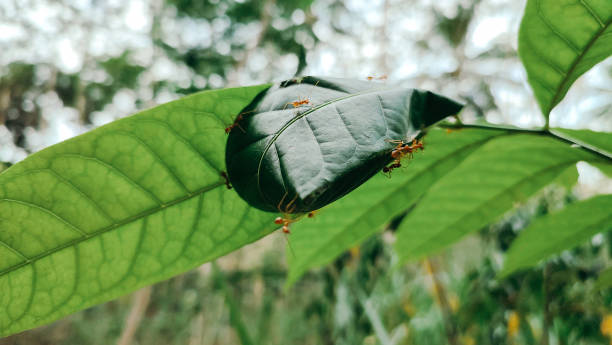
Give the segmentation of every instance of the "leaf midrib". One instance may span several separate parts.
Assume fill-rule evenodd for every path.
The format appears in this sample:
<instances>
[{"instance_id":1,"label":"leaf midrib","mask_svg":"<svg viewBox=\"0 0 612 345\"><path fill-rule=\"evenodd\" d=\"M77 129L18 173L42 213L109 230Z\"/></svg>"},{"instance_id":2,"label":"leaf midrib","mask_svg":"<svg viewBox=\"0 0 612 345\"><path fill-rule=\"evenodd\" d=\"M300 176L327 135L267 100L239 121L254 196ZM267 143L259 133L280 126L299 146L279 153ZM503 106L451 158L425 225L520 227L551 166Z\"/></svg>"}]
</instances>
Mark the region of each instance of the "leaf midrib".
<instances>
[{"instance_id":1,"label":"leaf midrib","mask_svg":"<svg viewBox=\"0 0 612 345\"><path fill-rule=\"evenodd\" d=\"M595 43L602 35L612 23L612 17L610 17L600 28L593 36L584 48L581 53L576 56L570 67L563 78L556 91L550 103L546 113L547 119L552 110L560 100L561 94L563 90L569 81L572 74L575 70L584 57Z\"/></svg>"},{"instance_id":2,"label":"leaf midrib","mask_svg":"<svg viewBox=\"0 0 612 345\"><path fill-rule=\"evenodd\" d=\"M297 114L277 131L268 142L265 147L260 157L256 174L257 178L257 183L258 191L265 200L265 193L261 190L260 173L264 158L272 145L273 145L281 134L294 123L305 116L333 103L354 97L369 94L376 93L387 90L393 90L394 88L385 87L387 88L380 88L372 89L362 92L352 94L348 94L347 96L337 98L323 103L315 107L312 107L308 110Z\"/></svg>"},{"instance_id":3,"label":"leaf midrib","mask_svg":"<svg viewBox=\"0 0 612 345\"><path fill-rule=\"evenodd\" d=\"M39 260L62 250L76 245L87 240L98 236L127 224L138 220L144 218L157 212L193 198L219 187L224 186L224 182L220 181L211 185L203 187L193 192L166 203L158 205L152 208L105 227L79 238L67 242L61 245L38 254L21 263L14 265L0 271L0 276L11 273L11 272L33 263Z\"/></svg>"}]
</instances>

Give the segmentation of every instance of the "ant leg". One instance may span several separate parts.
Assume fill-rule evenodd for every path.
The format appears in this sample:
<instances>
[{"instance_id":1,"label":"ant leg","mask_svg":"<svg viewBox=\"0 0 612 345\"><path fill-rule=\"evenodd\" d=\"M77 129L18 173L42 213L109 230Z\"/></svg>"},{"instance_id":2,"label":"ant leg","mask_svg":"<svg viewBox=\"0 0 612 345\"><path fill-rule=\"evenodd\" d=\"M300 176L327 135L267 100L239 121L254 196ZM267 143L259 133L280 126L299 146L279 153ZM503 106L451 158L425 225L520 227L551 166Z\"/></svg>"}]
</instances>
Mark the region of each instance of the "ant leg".
<instances>
[{"instance_id":1,"label":"ant leg","mask_svg":"<svg viewBox=\"0 0 612 345\"><path fill-rule=\"evenodd\" d=\"M278 205L277 204L277 208L279 212L279 213L283 213L281 209L282 204L287 196L288 196L288 192L287 190L281 199Z\"/></svg>"},{"instance_id":2,"label":"ant leg","mask_svg":"<svg viewBox=\"0 0 612 345\"><path fill-rule=\"evenodd\" d=\"M220 175L224 178L227 189L232 189L232 187L230 183L229 178L226 172L221 170Z\"/></svg>"}]
</instances>

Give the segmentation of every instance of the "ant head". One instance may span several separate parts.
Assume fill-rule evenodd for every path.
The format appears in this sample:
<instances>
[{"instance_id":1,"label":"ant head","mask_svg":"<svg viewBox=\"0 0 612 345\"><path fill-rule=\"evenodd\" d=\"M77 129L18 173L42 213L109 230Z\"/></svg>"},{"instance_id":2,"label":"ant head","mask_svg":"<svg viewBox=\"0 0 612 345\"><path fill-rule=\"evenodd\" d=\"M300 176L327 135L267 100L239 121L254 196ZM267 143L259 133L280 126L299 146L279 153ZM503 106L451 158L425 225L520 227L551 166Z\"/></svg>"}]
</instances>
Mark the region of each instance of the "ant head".
<instances>
[{"instance_id":1,"label":"ant head","mask_svg":"<svg viewBox=\"0 0 612 345\"><path fill-rule=\"evenodd\" d=\"M275 224L280 225L284 223L284 222L283 218L279 217L277 217L274 221Z\"/></svg>"}]
</instances>

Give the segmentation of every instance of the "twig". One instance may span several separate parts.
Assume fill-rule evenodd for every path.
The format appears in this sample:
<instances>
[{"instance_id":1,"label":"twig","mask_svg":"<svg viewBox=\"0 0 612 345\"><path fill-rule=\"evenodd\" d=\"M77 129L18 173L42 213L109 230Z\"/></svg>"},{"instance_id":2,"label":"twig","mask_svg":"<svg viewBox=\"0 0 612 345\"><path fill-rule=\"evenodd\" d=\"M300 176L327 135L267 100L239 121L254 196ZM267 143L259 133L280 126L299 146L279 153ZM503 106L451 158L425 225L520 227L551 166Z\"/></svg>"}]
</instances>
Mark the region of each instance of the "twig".
<instances>
[{"instance_id":1,"label":"twig","mask_svg":"<svg viewBox=\"0 0 612 345\"><path fill-rule=\"evenodd\" d=\"M370 322L372 326L377 337L382 345L392 345L391 337L390 337L381 320L376 310L371 301L360 288L355 288L357 298L364 309L366 316Z\"/></svg>"},{"instance_id":2,"label":"twig","mask_svg":"<svg viewBox=\"0 0 612 345\"><path fill-rule=\"evenodd\" d=\"M146 310L149 303L152 290L151 285L136 292L133 297L133 303L128 318L126 319L123 331L116 345L128 345L132 344L134 336L142 320L142 318Z\"/></svg>"}]
</instances>

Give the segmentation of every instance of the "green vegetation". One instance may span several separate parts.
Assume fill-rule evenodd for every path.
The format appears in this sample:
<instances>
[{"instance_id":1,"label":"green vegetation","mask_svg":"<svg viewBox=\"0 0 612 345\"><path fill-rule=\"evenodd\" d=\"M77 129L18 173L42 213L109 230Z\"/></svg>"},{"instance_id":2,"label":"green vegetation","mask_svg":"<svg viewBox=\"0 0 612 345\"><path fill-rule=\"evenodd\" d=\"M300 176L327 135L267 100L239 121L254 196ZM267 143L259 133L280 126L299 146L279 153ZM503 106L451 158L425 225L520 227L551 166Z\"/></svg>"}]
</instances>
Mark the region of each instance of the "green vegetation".
<instances>
[{"instance_id":1,"label":"green vegetation","mask_svg":"<svg viewBox=\"0 0 612 345\"><path fill-rule=\"evenodd\" d=\"M75 314L50 326L3 340L36 343L53 341L58 328L67 327L73 331L60 339L66 344L126 342L136 335L140 343L343 344L550 344L597 344L612 336L612 275L609 263L612 256L612 197L596 192L586 199L572 192L578 178L576 164L587 164L610 176L612 169L612 133L550 127L550 114L580 75L612 54L611 38L612 8L608 1L528 0L520 31L518 51L544 117L545 127L529 129L454 118L430 128L424 138L426 147L388 177L379 173L346 196L324 208L314 217L292 225L285 268L278 250L249 258L245 267L219 258L275 231L274 214L255 209L228 188L224 177L226 139L224 129L271 84L201 92L146 110L45 149L5 169L0 162L0 298L0 337L49 323L102 302L118 300ZM258 44L274 43L280 51L293 51L298 58L298 73L305 65L307 43L299 44L293 39L299 30L304 43L314 34L307 18L282 30L270 23L270 2L224 2L225 6L195 5L186 1L168 1L178 16L211 19L223 16L265 23ZM84 116L112 101L117 88L134 89L146 68L129 63L129 52L95 64L113 77L105 82L85 81L77 74L56 73L57 83L53 88L64 104L73 106ZM34 65L15 63L0 81L0 95L8 95L7 118L18 121L15 143L23 140L24 130L38 114L38 105L27 106L28 89L10 86L35 84ZM196 75L214 73L229 81L224 66L233 65L239 73L247 60L223 61L229 55L203 49L177 49L162 39L153 22L157 47L185 62ZM461 46L473 7L438 26L455 48ZM196 270L160 284L137 292L131 308L122 295L175 276L215 259L205 275ZM307 0L276 7L279 15L287 17L312 5ZM196 84L168 86L159 81L153 89L190 93ZM251 55L247 43L228 49ZM47 93L48 88L36 84L29 93ZM232 37L234 27L217 32ZM306 150L320 150L318 141ZM439 120L419 119L428 125ZM116 315L127 320L123 327ZM304 97L295 92L289 99Z\"/></svg>"}]
</instances>

